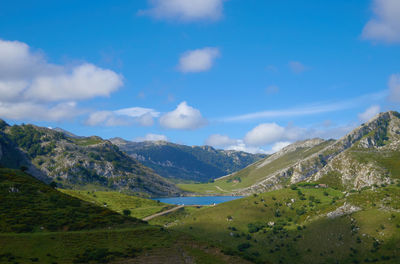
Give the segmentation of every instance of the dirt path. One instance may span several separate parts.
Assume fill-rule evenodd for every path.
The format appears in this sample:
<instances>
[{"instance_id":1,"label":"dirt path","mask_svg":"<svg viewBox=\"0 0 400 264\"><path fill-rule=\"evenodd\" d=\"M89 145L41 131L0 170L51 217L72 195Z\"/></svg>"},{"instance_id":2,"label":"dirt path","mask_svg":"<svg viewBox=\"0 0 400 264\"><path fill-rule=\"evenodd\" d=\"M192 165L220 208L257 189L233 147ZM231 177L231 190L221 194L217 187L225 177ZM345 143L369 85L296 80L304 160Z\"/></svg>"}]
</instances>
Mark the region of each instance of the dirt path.
<instances>
[{"instance_id":1,"label":"dirt path","mask_svg":"<svg viewBox=\"0 0 400 264\"><path fill-rule=\"evenodd\" d=\"M223 192L230 192L228 191L227 191L218 186L215 186L217 189Z\"/></svg>"},{"instance_id":2,"label":"dirt path","mask_svg":"<svg viewBox=\"0 0 400 264\"><path fill-rule=\"evenodd\" d=\"M147 221L148 221L156 217L166 214L170 213L184 207L184 205L180 205L175 207L174 208L151 215L142 219L142 220Z\"/></svg>"}]
</instances>

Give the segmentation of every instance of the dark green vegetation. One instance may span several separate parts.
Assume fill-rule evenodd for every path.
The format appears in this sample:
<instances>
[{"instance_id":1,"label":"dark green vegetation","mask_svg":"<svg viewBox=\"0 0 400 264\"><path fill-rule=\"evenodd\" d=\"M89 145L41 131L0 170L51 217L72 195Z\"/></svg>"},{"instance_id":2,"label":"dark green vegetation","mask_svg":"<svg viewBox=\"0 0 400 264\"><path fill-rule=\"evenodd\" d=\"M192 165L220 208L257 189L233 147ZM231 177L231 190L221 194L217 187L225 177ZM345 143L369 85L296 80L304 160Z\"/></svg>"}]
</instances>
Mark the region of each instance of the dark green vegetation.
<instances>
[{"instance_id":1,"label":"dark green vegetation","mask_svg":"<svg viewBox=\"0 0 400 264\"><path fill-rule=\"evenodd\" d=\"M107 207L109 209L117 212L122 213L126 210L127 214L140 219L157 213L175 207L174 205L165 204L158 201L142 198L130 195L123 194L118 192L94 191L80 191L74 190L60 189L60 191L69 195L80 199L89 202L93 203L99 206Z\"/></svg>"},{"instance_id":2,"label":"dark green vegetation","mask_svg":"<svg viewBox=\"0 0 400 264\"><path fill-rule=\"evenodd\" d=\"M27 167L27 171L38 178L56 182L59 187L83 189L97 189L120 190L129 193L135 193L143 195L153 195L158 196L175 195L180 192L175 186L120 150L110 142L97 137L71 137L61 132L46 128L38 127L31 125L9 126L3 122L0 128L0 141L4 154L0 156L1 164L5 167L17 168L23 165Z\"/></svg>"},{"instance_id":3,"label":"dark green vegetation","mask_svg":"<svg viewBox=\"0 0 400 264\"><path fill-rule=\"evenodd\" d=\"M302 187L294 185L289 188L278 190L224 203L213 207L178 211L151 221L155 224L162 224L173 230L178 230L192 235L199 239L223 248L225 253L237 255L257 263L399 263L400 259L400 186L394 185L351 192L346 195L340 191L329 188L316 188L311 183Z\"/></svg>"},{"instance_id":4,"label":"dark green vegetation","mask_svg":"<svg viewBox=\"0 0 400 264\"><path fill-rule=\"evenodd\" d=\"M180 182L207 182L216 178L238 171L260 159L266 156L262 154L252 154L240 151L226 150L218 150L208 146L187 146L161 141L134 142L128 141L119 138L115 138L110 140L124 151L141 162L145 165L155 170L155 172L164 177Z\"/></svg>"},{"instance_id":5,"label":"dark green vegetation","mask_svg":"<svg viewBox=\"0 0 400 264\"><path fill-rule=\"evenodd\" d=\"M0 168L0 263L128 263L147 263L151 262L162 263L167 259L173 263L184 263L188 260L198 263L239 263L240 259L223 254L219 249L196 241L189 237L176 232L167 231L162 228L151 226L135 218L121 215L106 208L95 205L64 194L28 175L22 171Z\"/></svg>"},{"instance_id":6,"label":"dark green vegetation","mask_svg":"<svg viewBox=\"0 0 400 264\"><path fill-rule=\"evenodd\" d=\"M3 215L0 219L0 232L36 232L78 230L128 225L129 226L141 225L141 221L134 218L128 218L121 215L108 209L92 205L92 204L59 192L55 189L45 184L31 176L17 170L0 168L0 211Z\"/></svg>"}]
</instances>

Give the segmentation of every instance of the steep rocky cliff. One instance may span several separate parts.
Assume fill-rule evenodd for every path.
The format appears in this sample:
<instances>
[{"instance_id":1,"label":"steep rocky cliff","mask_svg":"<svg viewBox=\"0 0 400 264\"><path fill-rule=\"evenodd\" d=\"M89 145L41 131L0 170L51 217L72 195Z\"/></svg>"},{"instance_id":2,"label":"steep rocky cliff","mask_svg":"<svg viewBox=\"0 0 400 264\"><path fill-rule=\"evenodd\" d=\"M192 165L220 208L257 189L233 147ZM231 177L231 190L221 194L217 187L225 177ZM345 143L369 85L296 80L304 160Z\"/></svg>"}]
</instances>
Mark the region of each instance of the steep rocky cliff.
<instances>
[{"instance_id":1,"label":"steep rocky cliff","mask_svg":"<svg viewBox=\"0 0 400 264\"><path fill-rule=\"evenodd\" d=\"M35 169L42 174L66 188L104 188L146 194L156 196L175 195L180 192L175 186L120 150L110 142L99 137L73 137L67 136L63 133L51 129L30 125L12 126L4 125L1 130L3 137L1 141L2 151L4 157L4 146L8 146L8 150L16 153L10 153L11 160L4 160L3 167L16 167L28 164L33 164L32 168L28 172L38 177L38 173L31 173Z\"/></svg>"}]
</instances>

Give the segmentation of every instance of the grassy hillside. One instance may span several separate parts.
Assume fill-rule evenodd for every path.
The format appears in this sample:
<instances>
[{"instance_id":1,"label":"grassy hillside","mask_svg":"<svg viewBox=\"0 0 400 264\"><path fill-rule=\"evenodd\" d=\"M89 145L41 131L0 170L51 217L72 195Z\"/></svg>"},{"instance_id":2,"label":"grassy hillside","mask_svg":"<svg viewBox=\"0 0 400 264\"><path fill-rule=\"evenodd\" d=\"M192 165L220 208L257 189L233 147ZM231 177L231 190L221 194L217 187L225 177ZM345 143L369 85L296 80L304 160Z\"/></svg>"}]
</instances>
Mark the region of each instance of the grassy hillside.
<instances>
[{"instance_id":1,"label":"grassy hillside","mask_svg":"<svg viewBox=\"0 0 400 264\"><path fill-rule=\"evenodd\" d=\"M124 151L141 162L145 165L155 170L159 175L177 182L205 182L237 171L266 156L262 154L252 154L240 151L226 150L219 150L209 146L188 146L162 141L133 142L124 140L120 138L115 138L110 140Z\"/></svg>"},{"instance_id":2,"label":"grassy hillside","mask_svg":"<svg viewBox=\"0 0 400 264\"><path fill-rule=\"evenodd\" d=\"M157 201L124 194L118 192L94 191L82 191L76 190L58 189L62 192L85 201L93 203L99 206L105 207L109 209L117 212L122 214L124 210L128 210L131 212L131 216L141 219L159 212L170 209L174 207L174 205L165 204Z\"/></svg>"},{"instance_id":3,"label":"grassy hillside","mask_svg":"<svg viewBox=\"0 0 400 264\"><path fill-rule=\"evenodd\" d=\"M0 126L0 146L6 146L5 150L12 150L16 152L24 152L24 156L33 166L28 166L28 172L36 177L41 178L34 170L39 171L49 179L57 182L59 187L79 189L99 189L116 190L148 196L161 196L176 195L179 191L175 185L161 177L122 151L110 142L95 136L89 137L70 137L63 133L47 128L30 125L17 125L9 126L3 122ZM0 155L0 163L5 167L17 168L19 159L17 155L4 155Z\"/></svg>"},{"instance_id":4,"label":"grassy hillside","mask_svg":"<svg viewBox=\"0 0 400 264\"><path fill-rule=\"evenodd\" d=\"M322 141L310 147L305 147L301 146L276 157L273 155L259 161L229 176L217 179L212 183L202 184L180 184L177 186L183 190L203 194L227 194L243 188L249 187L261 181L267 177L282 170L311 155L332 144L332 141Z\"/></svg>"},{"instance_id":5,"label":"grassy hillside","mask_svg":"<svg viewBox=\"0 0 400 264\"><path fill-rule=\"evenodd\" d=\"M121 215L106 208L69 196L18 170L0 168L0 263L42 263L46 264L93 263L161 263L167 260L171 263L185 263L189 262L204 263L242 263L241 259L223 254L218 248L208 246L178 232L165 230L159 227L151 226L135 218Z\"/></svg>"},{"instance_id":6,"label":"grassy hillside","mask_svg":"<svg viewBox=\"0 0 400 264\"><path fill-rule=\"evenodd\" d=\"M297 187L287 188L244 198L221 204L211 208L205 208L188 211L183 210L156 219L152 222L162 224L173 230L179 230L193 235L199 239L213 243L223 248L226 253L238 255L257 263L366 263L370 262L389 263L400 263L400 186L391 185L386 187L377 188L344 194L340 191L329 188Z\"/></svg>"},{"instance_id":7,"label":"grassy hillside","mask_svg":"<svg viewBox=\"0 0 400 264\"><path fill-rule=\"evenodd\" d=\"M142 224L140 220L123 216L106 208L102 208L69 196L58 191L36 179L18 170L0 168L0 211L3 212L0 221L0 232L38 232L66 230L79 230L126 225L130 226Z\"/></svg>"}]
</instances>

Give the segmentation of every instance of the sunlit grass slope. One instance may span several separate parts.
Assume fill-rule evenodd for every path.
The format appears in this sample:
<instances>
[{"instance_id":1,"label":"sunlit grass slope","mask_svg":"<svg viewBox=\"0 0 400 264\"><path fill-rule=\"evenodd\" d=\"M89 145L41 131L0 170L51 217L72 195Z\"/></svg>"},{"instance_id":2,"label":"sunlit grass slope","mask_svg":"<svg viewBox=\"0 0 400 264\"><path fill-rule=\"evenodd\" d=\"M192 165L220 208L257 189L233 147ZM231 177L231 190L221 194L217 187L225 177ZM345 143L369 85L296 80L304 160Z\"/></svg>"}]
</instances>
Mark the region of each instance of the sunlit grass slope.
<instances>
[{"instance_id":1,"label":"sunlit grass slope","mask_svg":"<svg viewBox=\"0 0 400 264\"><path fill-rule=\"evenodd\" d=\"M174 205L170 205L153 200L138 197L124 194L118 192L106 191L84 191L74 190L58 189L62 192L80 199L85 201L90 202L102 207L104 207L122 214L124 210L130 210L132 216L140 219L151 215L174 207Z\"/></svg>"},{"instance_id":2,"label":"sunlit grass slope","mask_svg":"<svg viewBox=\"0 0 400 264\"><path fill-rule=\"evenodd\" d=\"M332 143L332 141L325 141L311 148L298 148L294 151L289 152L272 161L265 165L262 164L267 160L274 157L270 156L265 159L258 161L242 170L239 171L229 176L217 179L213 183L199 184L179 184L177 185L180 189L191 192L202 194L228 194L238 189L248 187L259 182L264 179L269 175L294 164L299 160L304 159L321 150Z\"/></svg>"},{"instance_id":3,"label":"sunlit grass slope","mask_svg":"<svg viewBox=\"0 0 400 264\"><path fill-rule=\"evenodd\" d=\"M345 194L337 190L311 187L305 188L288 188L235 200L212 207L188 211L183 210L155 219L154 223L163 224L171 229L182 231L221 247L229 254L237 254L252 261L262 263L366 263L370 262L389 263L399 263L400 259L400 187L393 185ZM327 213L332 212L345 205L348 209L351 205L360 210L352 213L348 211L344 215L331 218L327 217Z\"/></svg>"},{"instance_id":4,"label":"sunlit grass slope","mask_svg":"<svg viewBox=\"0 0 400 264\"><path fill-rule=\"evenodd\" d=\"M223 254L219 249L197 241L190 237L181 233L149 225L142 221L132 217L124 216L107 208L69 196L18 170L0 168L0 263L41 263L45 264L94 263L188 263L241 263L241 259ZM107 195L103 195L115 203L119 200L123 205L139 201L144 205L150 201L132 200L130 196L121 196L111 197Z\"/></svg>"}]
</instances>

